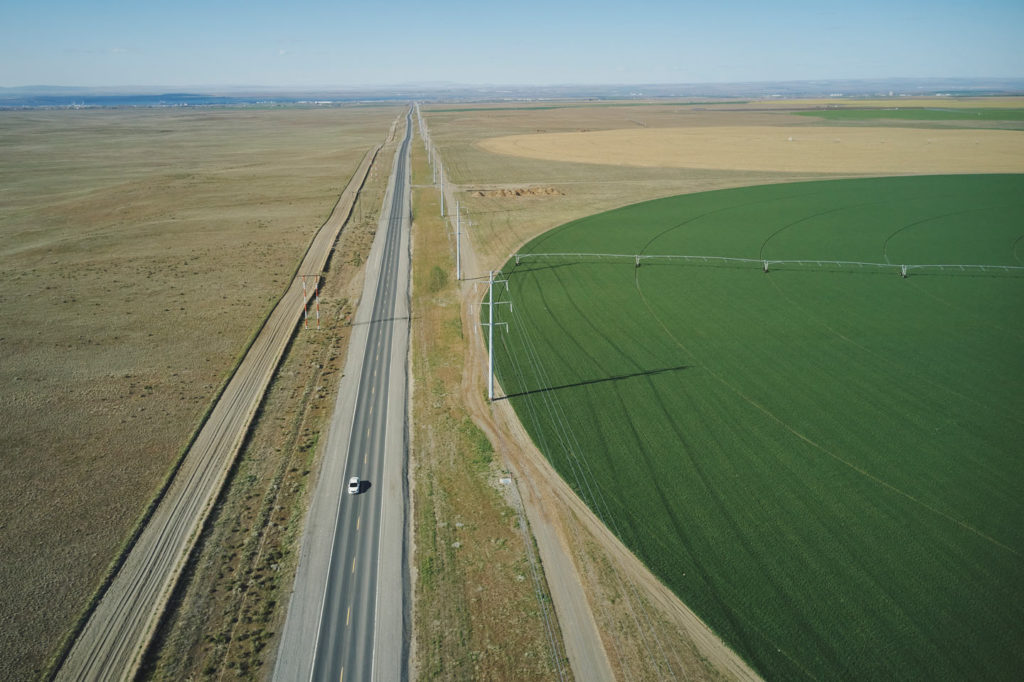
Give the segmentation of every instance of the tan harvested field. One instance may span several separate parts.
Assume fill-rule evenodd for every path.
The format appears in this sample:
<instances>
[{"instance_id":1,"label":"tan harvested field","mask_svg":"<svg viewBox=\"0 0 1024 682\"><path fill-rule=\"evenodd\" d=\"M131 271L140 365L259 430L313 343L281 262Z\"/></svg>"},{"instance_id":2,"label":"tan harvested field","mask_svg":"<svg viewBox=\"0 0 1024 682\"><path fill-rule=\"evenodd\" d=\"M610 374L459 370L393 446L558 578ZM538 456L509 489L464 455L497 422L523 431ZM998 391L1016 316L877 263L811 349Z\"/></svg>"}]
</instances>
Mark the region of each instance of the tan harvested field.
<instances>
[{"instance_id":1,"label":"tan harvested field","mask_svg":"<svg viewBox=\"0 0 1024 682\"><path fill-rule=\"evenodd\" d=\"M693 128L653 128L523 135L492 138L479 143L484 150L494 153L547 160L632 166L819 173L902 174L1024 172L1024 136L1016 131L992 130L949 130L884 127L725 126Z\"/></svg>"},{"instance_id":2,"label":"tan harvested field","mask_svg":"<svg viewBox=\"0 0 1024 682\"><path fill-rule=\"evenodd\" d=\"M384 139L397 107L335 109L78 111L8 112L0 113L0 344L0 413L1 503L6 511L0 534L6 557L0 568L0 678L23 679L38 675L75 622L177 458L245 344L289 282L300 257L367 149Z\"/></svg>"}]
</instances>

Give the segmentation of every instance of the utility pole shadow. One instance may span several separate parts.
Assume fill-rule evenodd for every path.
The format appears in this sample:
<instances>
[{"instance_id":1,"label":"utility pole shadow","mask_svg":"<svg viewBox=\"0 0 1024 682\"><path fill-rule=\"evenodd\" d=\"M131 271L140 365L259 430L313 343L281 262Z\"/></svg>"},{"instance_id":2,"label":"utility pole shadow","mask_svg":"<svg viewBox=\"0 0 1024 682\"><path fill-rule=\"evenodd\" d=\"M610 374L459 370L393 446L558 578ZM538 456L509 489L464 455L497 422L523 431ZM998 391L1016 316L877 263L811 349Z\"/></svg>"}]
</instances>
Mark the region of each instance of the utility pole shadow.
<instances>
[{"instance_id":1,"label":"utility pole shadow","mask_svg":"<svg viewBox=\"0 0 1024 682\"><path fill-rule=\"evenodd\" d=\"M570 384L566 384L558 386L535 389L511 394L495 398L495 400L501 400L531 395L548 391L553 391L590 385L607 382L618 381L634 378L648 376L652 376L665 373L685 370L692 367L688 365L680 365L680 366L658 369L648 370L632 373L582 381Z\"/></svg>"}]
</instances>

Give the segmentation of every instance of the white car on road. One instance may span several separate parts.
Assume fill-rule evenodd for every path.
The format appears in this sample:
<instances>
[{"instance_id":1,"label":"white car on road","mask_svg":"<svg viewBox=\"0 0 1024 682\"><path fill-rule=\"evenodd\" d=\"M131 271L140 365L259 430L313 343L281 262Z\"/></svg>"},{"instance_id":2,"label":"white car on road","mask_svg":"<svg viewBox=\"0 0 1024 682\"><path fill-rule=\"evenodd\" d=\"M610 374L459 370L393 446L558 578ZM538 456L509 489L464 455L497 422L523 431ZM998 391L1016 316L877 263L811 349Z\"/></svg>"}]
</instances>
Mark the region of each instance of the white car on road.
<instances>
[{"instance_id":1,"label":"white car on road","mask_svg":"<svg viewBox=\"0 0 1024 682\"><path fill-rule=\"evenodd\" d=\"M349 479L347 488L348 494L356 494L360 492L361 487L361 483L359 477L354 476Z\"/></svg>"}]
</instances>

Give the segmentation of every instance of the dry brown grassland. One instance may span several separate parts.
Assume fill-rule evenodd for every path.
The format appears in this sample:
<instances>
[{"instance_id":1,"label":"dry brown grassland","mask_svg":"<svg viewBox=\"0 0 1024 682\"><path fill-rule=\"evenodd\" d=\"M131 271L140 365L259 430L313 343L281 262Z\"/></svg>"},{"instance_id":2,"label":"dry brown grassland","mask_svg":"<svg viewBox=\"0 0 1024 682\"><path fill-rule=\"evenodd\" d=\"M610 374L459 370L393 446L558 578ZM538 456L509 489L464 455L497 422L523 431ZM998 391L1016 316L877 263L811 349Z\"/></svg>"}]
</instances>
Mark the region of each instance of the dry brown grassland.
<instances>
[{"instance_id":1,"label":"dry brown grassland","mask_svg":"<svg viewBox=\"0 0 1024 682\"><path fill-rule=\"evenodd\" d=\"M558 666L571 679L561 646L557 620L552 622L558 653L553 653L541 614L543 604L551 612L548 589L541 576L539 598L532 578L518 514L499 493L501 473L487 438L473 423L461 399L465 350L459 293L454 278L452 237L440 219L437 189L419 184L431 181L423 146L417 139L413 145L413 330L412 335L413 411L410 465L413 484L413 516L415 549L413 554L415 679L448 679L532 680L557 679Z\"/></svg>"},{"instance_id":2,"label":"dry brown grassland","mask_svg":"<svg viewBox=\"0 0 1024 682\"><path fill-rule=\"evenodd\" d=\"M494 154L485 148L487 139L512 135L627 130L639 130L654 137L668 129L698 130L709 133L731 127L786 128L809 132L822 124L814 118L795 116L791 110L821 105L812 102L739 104L732 101L721 105L575 106L564 108L510 110L506 107L469 111L439 111L453 106L423 106L423 112L463 212L462 224L476 251L480 272L463 273L470 278L501 265L518 246L544 231L576 218L652 198L728 187L859 175L858 169L836 164L829 166L830 172L761 170L615 165ZM706 656L687 631L684 606L650 583L654 578L629 569L631 563L582 523L570 506L561 506L556 493L549 489L550 514L574 560L601 631L613 672L624 679L662 679L668 670L690 679L711 679L732 674ZM517 448L514 443L502 442L499 448L506 453ZM961 106L982 107L988 102L967 100ZM649 656L650 651L668 651L670 656ZM1019 99L998 106L1020 106ZM625 597L636 605L626 609ZM532 482L543 488L543 480ZM922 121L922 127L936 127Z\"/></svg>"},{"instance_id":3,"label":"dry brown grassland","mask_svg":"<svg viewBox=\"0 0 1024 682\"><path fill-rule=\"evenodd\" d=\"M0 533L5 555L0 571L0 679L24 679L38 676L89 600L194 431L246 343L288 283L302 254L368 148L381 141L398 112L396 107L334 109L41 111L0 113L0 381L0 503L5 511ZM310 454L295 404L283 419L299 419L299 446ZM329 359L333 342L320 341L309 352Z\"/></svg>"}]
</instances>

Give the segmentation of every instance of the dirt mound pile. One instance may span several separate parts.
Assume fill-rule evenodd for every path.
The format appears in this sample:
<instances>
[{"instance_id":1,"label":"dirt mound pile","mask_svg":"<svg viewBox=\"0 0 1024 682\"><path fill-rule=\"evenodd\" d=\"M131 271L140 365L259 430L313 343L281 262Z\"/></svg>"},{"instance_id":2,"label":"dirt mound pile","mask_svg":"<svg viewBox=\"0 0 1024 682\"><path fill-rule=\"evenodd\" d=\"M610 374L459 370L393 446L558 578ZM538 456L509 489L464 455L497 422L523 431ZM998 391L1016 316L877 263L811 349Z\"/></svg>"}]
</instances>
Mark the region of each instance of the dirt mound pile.
<instances>
[{"instance_id":1,"label":"dirt mound pile","mask_svg":"<svg viewBox=\"0 0 1024 682\"><path fill-rule=\"evenodd\" d=\"M565 193L551 186L547 187L510 188L481 190L477 190L471 194L477 197L498 197L502 198L532 196L563 196Z\"/></svg>"}]
</instances>

